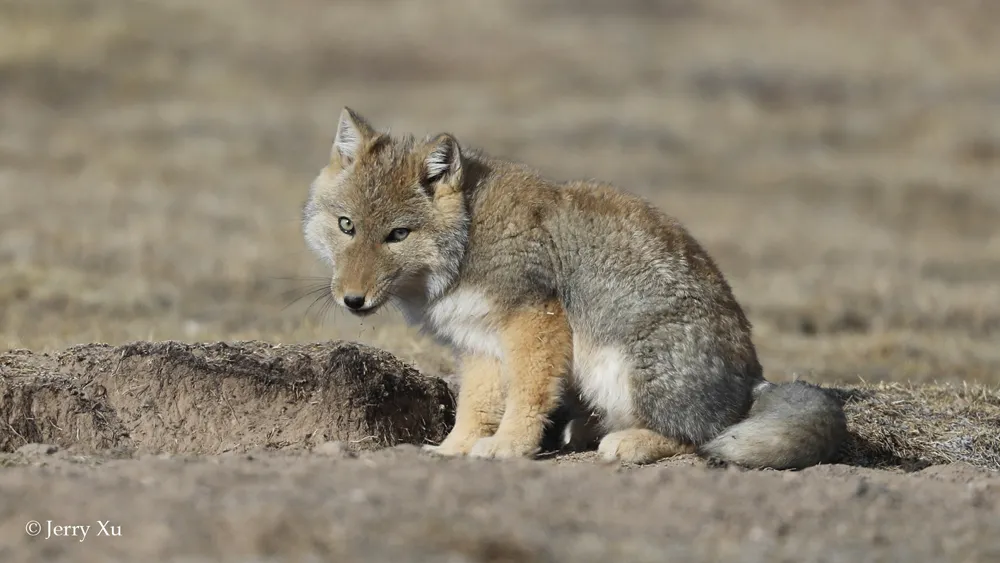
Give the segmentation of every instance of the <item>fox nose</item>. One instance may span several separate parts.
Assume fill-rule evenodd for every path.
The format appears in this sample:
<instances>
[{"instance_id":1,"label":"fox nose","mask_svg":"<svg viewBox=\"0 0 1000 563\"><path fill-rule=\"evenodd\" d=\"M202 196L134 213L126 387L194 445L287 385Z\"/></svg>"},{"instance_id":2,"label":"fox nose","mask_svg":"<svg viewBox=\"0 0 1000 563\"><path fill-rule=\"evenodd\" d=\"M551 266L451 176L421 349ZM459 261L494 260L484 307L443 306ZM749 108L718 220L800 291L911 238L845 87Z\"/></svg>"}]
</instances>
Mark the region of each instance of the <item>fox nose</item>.
<instances>
[{"instance_id":1,"label":"fox nose","mask_svg":"<svg viewBox=\"0 0 1000 563\"><path fill-rule=\"evenodd\" d=\"M345 295L343 299L344 304L349 308L353 310L357 310L362 308L365 303L365 297L362 295Z\"/></svg>"}]
</instances>

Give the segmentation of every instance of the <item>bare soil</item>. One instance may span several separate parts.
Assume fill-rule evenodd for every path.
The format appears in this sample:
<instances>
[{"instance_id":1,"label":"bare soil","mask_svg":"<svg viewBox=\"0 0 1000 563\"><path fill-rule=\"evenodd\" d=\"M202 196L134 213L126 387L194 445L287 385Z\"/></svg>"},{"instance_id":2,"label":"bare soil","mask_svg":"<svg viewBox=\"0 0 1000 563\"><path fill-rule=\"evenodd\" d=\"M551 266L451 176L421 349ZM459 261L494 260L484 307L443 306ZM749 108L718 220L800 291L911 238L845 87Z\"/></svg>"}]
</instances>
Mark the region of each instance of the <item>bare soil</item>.
<instances>
[{"instance_id":1,"label":"bare soil","mask_svg":"<svg viewBox=\"0 0 1000 563\"><path fill-rule=\"evenodd\" d=\"M100 460L60 453L31 457L31 464L0 472L0 525L5 532L0 554L4 561L481 561L485 562L606 561L744 561L748 562L995 561L1000 557L1000 478L968 466L935 466L916 473L900 474L842 466L820 466L796 473L706 469L686 460L626 471L584 459L571 463L526 460L500 463L435 459L406 446L358 454L231 454L207 458L149 456L133 460ZM47 537L50 519L53 525L93 525L88 537ZM99 536L98 520L119 528L120 536ZM30 519L43 524L39 537L28 537L23 530Z\"/></svg>"},{"instance_id":2,"label":"bare soil","mask_svg":"<svg viewBox=\"0 0 1000 563\"><path fill-rule=\"evenodd\" d=\"M16 351L0 355L0 450L0 527L6 540L0 549L5 561L45 558L162 560L196 556L207 560L311 556L317 560L628 561L699 560L734 557L742 561L864 561L885 558L936 561L1000 556L1000 394L982 387L876 385L829 388L844 401L852 434L835 463L796 473L727 471L695 456L681 456L647 467L623 467L600 462L594 452L566 453L548 450L535 461L442 460L421 452L418 445L440 442L453 423L456 387L439 378L424 375L382 350L345 342L305 345L271 345L259 342L202 345L139 342L117 347L85 344L55 355Z\"/></svg>"},{"instance_id":3,"label":"bare soil","mask_svg":"<svg viewBox=\"0 0 1000 563\"><path fill-rule=\"evenodd\" d=\"M970 0L692 2L520 0L506 2L258 0L6 0L0 11L0 560L619 561L1000 561L1000 448L1000 73L1000 4ZM454 408L451 355L403 324L394 310L360 322L331 308L321 290L327 276L302 243L298 215L309 182L326 158L342 105L350 105L384 127L421 134L444 130L500 156L521 160L561 179L592 176L647 197L686 224L718 261L751 318L766 374L775 382L800 377L827 385L846 401L853 438L837 464L791 473L720 470L688 456L648 467L605 466L590 453L502 463L432 459L414 448L445 433ZM25 525L93 525L89 537L29 537ZM121 526L121 537L97 537L97 519Z\"/></svg>"}]
</instances>

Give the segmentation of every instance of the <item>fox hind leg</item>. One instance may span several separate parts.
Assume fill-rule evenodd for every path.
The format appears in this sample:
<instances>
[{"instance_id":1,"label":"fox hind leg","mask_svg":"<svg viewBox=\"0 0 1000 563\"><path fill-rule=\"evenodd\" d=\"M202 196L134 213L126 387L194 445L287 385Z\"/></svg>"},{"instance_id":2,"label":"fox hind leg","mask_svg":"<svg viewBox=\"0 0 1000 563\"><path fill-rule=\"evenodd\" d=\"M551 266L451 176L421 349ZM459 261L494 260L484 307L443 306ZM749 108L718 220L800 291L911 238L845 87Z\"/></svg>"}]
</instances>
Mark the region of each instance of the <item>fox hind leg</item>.
<instances>
[{"instance_id":1,"label":"fox hind leg","mask_svg":"<svg viewBox=\"0 0 1000 563\"><path fill-rule=\"evenodd\" d=\"M617 461L636 464L646 464L677 455L695 452L695 447L645 428L634 428L615 432L606 435L599 444L598 451L602 458L609 461Z\"/></svg>"}]
</instances>

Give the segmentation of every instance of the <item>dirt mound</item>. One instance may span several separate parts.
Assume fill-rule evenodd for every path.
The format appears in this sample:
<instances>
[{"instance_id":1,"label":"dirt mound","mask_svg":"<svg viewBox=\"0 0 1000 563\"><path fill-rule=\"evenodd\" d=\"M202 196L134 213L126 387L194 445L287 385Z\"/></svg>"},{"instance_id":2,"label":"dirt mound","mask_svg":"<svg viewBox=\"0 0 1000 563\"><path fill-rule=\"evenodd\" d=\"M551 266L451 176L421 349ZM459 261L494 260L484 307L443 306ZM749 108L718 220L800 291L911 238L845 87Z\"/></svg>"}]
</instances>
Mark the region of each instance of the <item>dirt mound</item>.
<instances>
[{"instance_id":1,"label":"dirt mound","mask_svg":"<svg viewBox=\"0 0 1000 563\"><path fill-rule=\"evenodd\" d=\"M422 374L386 351L350 342L285 345L251 342L200 344L139 342L119 347L93 344L75 347L54 355L17 351L0 355L0 416L6 423L0 430L0 451L11 452L28 443L48 443L85 451L211 454L269 449L307 449L328 441L344 442L352 449L374 449L402 443L418 444L441 441L454 422L454 392L443 379ZM959 461L986 468L1000 470L1000 391L982 386L912 386L881 384L830 389L844 401L851 435L837 462L857 466L912 469ZM546 447L553 448L557 425L549 431Z\"/></svg>"},{"instance_id":2,"label":"dirt mound","mask_svg":"<svg viewBox=\"0 0 1000 563\"><path fill-rule=\"evenodd\" d=\"M306 448L331 440L346 442L359 449L441 440L454 421L454 397L443 380L424 376L390 354L374 348L347 342L291 346L252 342L197 344L141 342L118 347L95 344L74 347L53 356L16 351L0 355L0 417L7 423L0 430L0 451L12 451L27 443L45 442L79 449L211 454L233 451Z\"/></svg>"}]
</instances>

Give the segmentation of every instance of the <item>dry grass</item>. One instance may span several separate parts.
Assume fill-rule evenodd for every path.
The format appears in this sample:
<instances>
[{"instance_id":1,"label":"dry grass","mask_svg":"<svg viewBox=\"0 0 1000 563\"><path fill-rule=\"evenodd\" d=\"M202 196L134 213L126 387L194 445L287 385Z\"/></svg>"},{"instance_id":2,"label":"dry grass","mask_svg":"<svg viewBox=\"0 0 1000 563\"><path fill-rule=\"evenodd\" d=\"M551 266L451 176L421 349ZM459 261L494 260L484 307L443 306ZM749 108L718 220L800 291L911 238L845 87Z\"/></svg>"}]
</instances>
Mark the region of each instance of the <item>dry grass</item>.
<instances>
[{"instance_id":1,"label":"dry grass","mask_svg":"<svg viewBox=\"0 0 1000 563\"><path fill-rule=\"evenodd\" d=\"M874 467L900 466L913 469L932 464L960 462L994 470L1000 469L1000 389L981 385L908 385L897 383L883 383L842 389L838 392L845 400L852 439L843 452L843 462L855 465Z\"/></svg>"},{"instance_id":2,"label":"dry grass","mask_svg":"<svg viewBox=\"0 0 1000 563\"><path fill-rule=\"evenodd\" d=\"M302 243L297 217L307 184L325 158L340 105L351 104L381 125L419 133L448 129L463 140L539 167L555 177L600 177L647 196L684 221L717 258L754 322L763 360L773 380L801 375L816 381L1000 382L1000 133L996 6L979 1L795 2L565 2L560 0L493 2L401 2L242 1L6 0L0 8L0 348L61 349L80 342L121 343L138 339L311 341L345 338L383 346L434 374L451 371L449 355L405 327L392 312L362 323L343 315L306 313L307 301L285 308L321 271Z\"/></svg>"}]
</instances>

